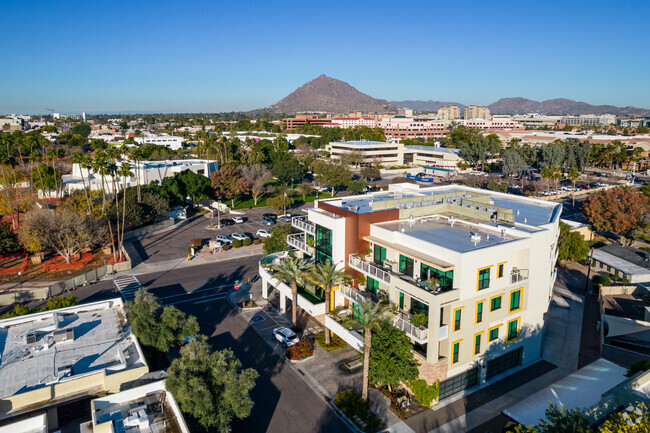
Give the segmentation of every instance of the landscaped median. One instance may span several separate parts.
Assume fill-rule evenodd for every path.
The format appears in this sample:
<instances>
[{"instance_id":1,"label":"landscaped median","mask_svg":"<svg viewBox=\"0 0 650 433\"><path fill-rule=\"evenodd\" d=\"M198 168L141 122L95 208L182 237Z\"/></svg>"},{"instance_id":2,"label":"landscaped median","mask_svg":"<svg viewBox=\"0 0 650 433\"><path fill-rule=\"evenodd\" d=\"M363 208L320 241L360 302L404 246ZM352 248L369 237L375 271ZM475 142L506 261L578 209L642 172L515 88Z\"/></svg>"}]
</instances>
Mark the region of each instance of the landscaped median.
<instances>
[{"instance_id":1,"label":"landscaped median","mask_svg":"<svg viewBox=\"0 0 650 433\"><path fill-rule=\"evenodd\" d=\"M313 356L313 347L311 343L307 340L302 340L298 342L298 343L286 348L285 353L286 357L291 361L300 361L304 360Z\"/></svg>"},{"instance_id":2,"label":"landscaped median","mask_svg":"<svg viewBox=\"0 0 650 433\"><path fill-rule=\"evenodd\" d=\"M354 389L347 389L338 393L334 399L334 405L352 424L361 431L371 433L379 431L383 426L381 419L371 411L369 406Z\"/></svg>"}]
</instances>

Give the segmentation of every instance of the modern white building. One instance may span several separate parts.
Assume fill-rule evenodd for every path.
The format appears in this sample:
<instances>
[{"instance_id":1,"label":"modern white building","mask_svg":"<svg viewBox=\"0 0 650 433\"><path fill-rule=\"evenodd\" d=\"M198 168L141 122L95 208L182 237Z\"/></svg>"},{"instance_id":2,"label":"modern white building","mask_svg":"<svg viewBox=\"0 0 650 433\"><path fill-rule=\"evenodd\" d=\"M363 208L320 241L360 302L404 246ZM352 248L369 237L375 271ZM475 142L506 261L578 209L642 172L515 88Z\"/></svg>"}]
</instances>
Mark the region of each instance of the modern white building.
<instances>
[{"instance_id":1,"label":"modern white building","mask_svg":"<svg viewBox=\"0 0 650 433\"><path fill-rule=\"evenodd\" d=\"M153 181L160 182L164 179L186 170L190 170L209 178L212 173L218 170L218 163L215 161L195 159L185 159L183 160L149 161L141 161L137 163L131 161L127 161L131 166L132 176L127 178L125 183L121 176L115 178L115 183L118 188L136 186L139 180L139 185L147 185ZM75 190L81 189L90 187L91 191L104 189L111 194L113 190L113 178L109 176L102 176L93 170L82 168L77 164L73 164L72 174L62 176L63 186L63 191L69 193ZM39 190L39 195L43 193Z\"/></svg>"},{"instance_id":2,"label":"modern white building","mask_svg":"<svg viewBox=\"0 0 650 433\"><path fill-rule=\"evenodd\" d=\"M386 191L359 196L318 200L305 218L294 218L292 225L302 231L287 237L288 245L317 262L330 260L356 277L355 283L335 288L329 307L307 292L308 287L299 295L298 304L359 351L363 346L363 338L358 332L345 328L338 318L343 314L358 315L358 304L366 300L390 302L397 311L392 321L393 325L405 331L411 340L420 365L420 377L431 383L440 379L440 399L445 398L470 387L493 381L541 358L542 348L542 328L551 297L556 275L557 242L562 204L455 185L426 187L410 184L394 184ZM290 287L274 278L268 264L282 260L282 253L261 259L260 268L264 296L268 296L272 287L278 287L283 310L291 299ZM336 316L328 314L333 307L348 307ZM418 325L415 315L426 318L424 325ZM362 274L366 279L365 285L358 282Z\"/></svg>"},{"instance_id":3,"label":"modern white building","mask_svg":"<svg viewBox=\"0 0 650 433\"><path fill-rule=\"evenodd\" d=\"M335 117L330 119L330 123L322 126L329 127L352 128L360 126L365 126L370 128L374 128L377 124L374 118L370 117Z\"/></svg>"},{"instance_id":4,"label":"modern white building","mask_svg":"<svg viewBox=\"0 0 650 433\"><path fill-rule=\"evenodd\" d=\"M141 137L135 137L134 139L137 143L142 144L153 144L167 147L173 150L177 150L182 148L184 143L186 140L184 137L167 135L168 134L161 134L159 135L153 135Z\"/></svg>"},{"instance_id":5,"label":"modern white building","mask_svg":"<svg viewBox=\"0 0 650 433\"><path fill-rule=\"evenodd\" d=\"M602 115L589 115L569 116L565 116L561 118L561 123L568 125L605 125L616 124L616 116L609 114L604 114Z\"/></svg>"}]
</instances>

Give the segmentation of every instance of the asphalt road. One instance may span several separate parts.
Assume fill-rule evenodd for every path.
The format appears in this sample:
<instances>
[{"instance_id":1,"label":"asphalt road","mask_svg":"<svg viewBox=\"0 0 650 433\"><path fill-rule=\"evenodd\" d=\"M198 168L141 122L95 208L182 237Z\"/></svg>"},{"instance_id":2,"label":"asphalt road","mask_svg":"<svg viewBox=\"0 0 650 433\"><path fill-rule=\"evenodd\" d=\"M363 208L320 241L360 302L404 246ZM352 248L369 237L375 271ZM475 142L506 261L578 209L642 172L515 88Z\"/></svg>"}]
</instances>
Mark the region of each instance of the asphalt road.
<instances>
[{"instance_id":1,"label":"asphalt road","mask_svg":"<svg viewBox=\"0 0 650 433\"><path fill-rule=\"evenodd\" d=\"M172 270L153 274L137 275L138 280L143 284L165 304L172 304L184 312L195 315L199 321L201 332L209 337L209 341L216 350L231 348L244 366L256 369L260 375L251 394L255 404L251 415L244 420L234 420L233 432L301 433L306 432L348 432L348 428L329 406L318 397L305 383L272 349L234 309L225 296L236 280L244 281L257 276L259 257L248 258L197 266L178 271ZM75 295L87 302L115 296L110 280L77 291Z\"/></svg>"}]
</instances>

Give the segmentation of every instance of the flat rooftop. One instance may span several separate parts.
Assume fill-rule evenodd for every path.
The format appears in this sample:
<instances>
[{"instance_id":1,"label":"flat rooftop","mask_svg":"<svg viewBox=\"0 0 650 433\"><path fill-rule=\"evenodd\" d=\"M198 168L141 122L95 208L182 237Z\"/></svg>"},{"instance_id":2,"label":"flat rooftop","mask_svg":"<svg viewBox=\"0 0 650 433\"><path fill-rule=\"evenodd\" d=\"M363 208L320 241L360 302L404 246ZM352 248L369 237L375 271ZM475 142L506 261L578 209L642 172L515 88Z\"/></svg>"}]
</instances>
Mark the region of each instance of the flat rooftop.
<instances>
[{"instance_id":1,"label":"flat rooftop","mask_svg":"<svg viewBox=\"0 0 650 433\"><path fill-rule=\"evenodd\" d=\"M404 151L415 151L436 152L452 154L458 154L461 152L457 149L436 146L414 145L408 145L404 146Z\"/></svg>"},{"instance_id":2,"label":"flat rooftop","mask_svg":"<svg viewBox=\"0 0 650 433\"><path fill-rule=\"evenodd\" d=\"M593 258L616 268L624 272L629 275L644 274L650 273L650 260L646 260L646 257L650 257L650 254L636 248L616 243L613 243L595 250L594 249Z\"/></svg>"},{"instance_id":3,"label":"flat rooftop","mask_svg":"<svg viewBox=\"0 0 650 433\"><path fill-rule=\"evenodd\" d=\"M461 253L511 242L521 238L506 234L502 234L496 230L488 230L463 221L455 220L452 225L446 218L431 217L416 219L412 222L402 220L373 224L377 226L392 231L400 231L407 235L444 248Z\"/></svg>"},{"instance_id":4,"label":"flat rooftop","mask_svg":"<svg viewBox=\"0 0 650 433\"><path fill-rule=\"evenodd\" d=\"M77 376L94 373L104 370L117 371L147 365L134 336L125 330L127 322L122 307L121 299L117 299L72 307L8 319L0 320L0 398L4 398L53 384L73 379Z\"/></svg>"}]
</instances>

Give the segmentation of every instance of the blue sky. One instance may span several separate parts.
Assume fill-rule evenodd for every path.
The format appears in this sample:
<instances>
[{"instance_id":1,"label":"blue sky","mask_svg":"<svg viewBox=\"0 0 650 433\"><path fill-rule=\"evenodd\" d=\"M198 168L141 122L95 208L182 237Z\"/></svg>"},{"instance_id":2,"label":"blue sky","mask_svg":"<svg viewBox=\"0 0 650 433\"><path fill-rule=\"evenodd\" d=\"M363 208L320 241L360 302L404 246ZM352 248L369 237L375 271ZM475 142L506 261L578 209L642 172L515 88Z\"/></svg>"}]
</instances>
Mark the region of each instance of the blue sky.
<instances>
[{"instance_id":1,"label":"blue sky","mask_svg":"<svg viewBox=\"0 0 650 433\"><path fill-rule=\"evenodd\" d=\"M61 112L211 112L249 110L273 104L301 85L323 74L345 81L369 95L390 100L427 99L488 104L500 98L518 96L539 100L563 97L595 104L631 105L650 108L650 35L646 27L650 1L530 1L327 1L182 1L0 1L0 36L3 42L0 76L0 113L42 113L46 107Z\"/></svg>"}]
</instances>

